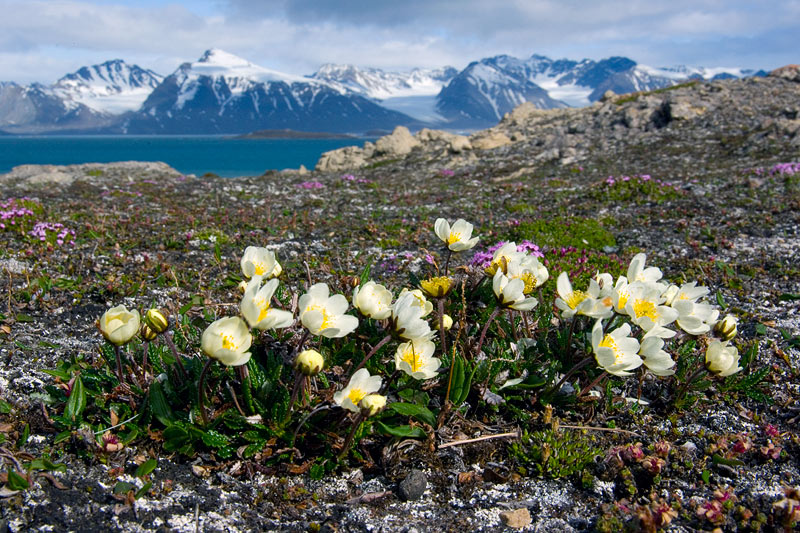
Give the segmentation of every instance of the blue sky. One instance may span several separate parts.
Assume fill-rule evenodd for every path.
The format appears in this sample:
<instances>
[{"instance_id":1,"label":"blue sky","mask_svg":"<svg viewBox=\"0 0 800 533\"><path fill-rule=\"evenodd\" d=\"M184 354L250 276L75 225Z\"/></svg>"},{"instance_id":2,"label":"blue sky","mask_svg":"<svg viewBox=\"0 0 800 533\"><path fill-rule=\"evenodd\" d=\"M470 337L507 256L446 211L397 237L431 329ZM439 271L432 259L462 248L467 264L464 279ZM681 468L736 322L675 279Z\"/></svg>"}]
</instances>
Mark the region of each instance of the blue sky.
<instances>
[{"instance_id":1,"label":"blue sky","mask_svg":"<svg viewBox=\"0 0 800 533\"><path fill-rule=\"evenodd\" d=\"M501 53L523 58L536 53L554 58L597 59L621 54L649 66L693 65L772 69L790 63L800 63L797 23L800 19L800 0L739 1L735 0L494 0L202 0L197 1L113 0L0 0L0 81L51 83L82 66L119 58L166 75L183 62L196 60L207 48L218 47L266 67L293 74L309 74L325 63L348 63L394 70L450 65L461 69L473 60Z\"/></svg>"}]
</instances>

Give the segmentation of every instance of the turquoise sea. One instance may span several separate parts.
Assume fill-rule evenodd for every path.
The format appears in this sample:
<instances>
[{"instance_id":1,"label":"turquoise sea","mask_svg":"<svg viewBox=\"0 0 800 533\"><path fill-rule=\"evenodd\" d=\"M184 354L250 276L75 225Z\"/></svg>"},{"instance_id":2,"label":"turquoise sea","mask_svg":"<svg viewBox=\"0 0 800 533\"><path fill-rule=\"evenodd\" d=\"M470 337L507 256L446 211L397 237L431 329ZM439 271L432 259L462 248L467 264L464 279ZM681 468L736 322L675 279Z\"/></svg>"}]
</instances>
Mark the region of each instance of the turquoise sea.
<instances>
[{"instance_id":1,"label":"turquoise sea","mask_svg":"<svg viewBox=\"0 0 800 533\"><path fill-rule=\"evenodd\" d=\"M59 165L136 160L141 161L163 161L182 173L200 176L209 172L225 177L259 175L268 170L279 170L287 168L298 168L301 164L312 170L323 152L350 145L362 145L367 139L237 139L221 136L0 136L0 173L6 173L15 166L25 164L52 164Z\"/></svg>"}]
</instances>

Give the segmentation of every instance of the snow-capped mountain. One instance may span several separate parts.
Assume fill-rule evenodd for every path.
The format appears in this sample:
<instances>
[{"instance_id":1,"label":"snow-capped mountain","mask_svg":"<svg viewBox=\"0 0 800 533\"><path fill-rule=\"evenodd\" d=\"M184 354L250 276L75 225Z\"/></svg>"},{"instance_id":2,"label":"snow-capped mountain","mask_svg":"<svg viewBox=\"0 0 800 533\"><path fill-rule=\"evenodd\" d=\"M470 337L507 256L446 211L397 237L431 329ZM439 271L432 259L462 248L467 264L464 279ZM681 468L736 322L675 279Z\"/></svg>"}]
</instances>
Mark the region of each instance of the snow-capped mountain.
<instances>
[{"instance_id":1,"label":"snow-capped mountain","mask_svg":"<svg viewBox=\"0 0 800 533\"><path fill-rule=\"evenodd\" d=\"M196 62L183 64L154 90L136 113L126 116L121 127L122 131L130 133L240 133L262 129L291 129L304 131L358 132L374 129L390 129L399 124L411 124L415 121L407 116L384 108L368 98L342 87L334 86L319 80L286 74L258 66L244 59L218 49L210 49Z\"/></svg>"},{"instance_id":2,"label":"snow-capped mountain","mask_svg":"<svg viewBox=\"0 0 800 533\"><path fill-rule=\"evenodd\" d=\"M436 97L442 89L459 71L450 66L436 69L423 69L419 68L406 72L390 72L375 68L362 68L351 65L343 65L325 64L309 78L325 82L333 86L355 92L376 100L382 106L411 116L425 122L438 122L443 119L436 111Z\"/></svg>"},{"instance_id":3,"label":"snow-capped mountain","mask_svg":"<svg viewBox=\"0 0 800 533\"><path fill-rule=\"evenodd\" d=\"M757 72L735 68L691 68L687 67L657 68L641 65L626 57L613 57L597 61L586 59L579 61L565 59L553 60L544 56L534 54L526 60L503 55L487 58L474 62L452 79L437 97L437 110L453 125L465 127L486 127L494 124L507 112L523 101L530 101L540 108L571 106L584 106L599 100L608 89L619 94L663 88L692 79L716 79L766 74L762 71Z\"/></svg>"},{"instance_id":4,"label":"snow-capped mountain","mask_svg":"<svg viewBox=\"0 0 800 533\"><path fill-rule=\"evenodd\" d=\"M423 96L436 95L458 72L454 67L446 67L435 69L414 69L408 72L389 72L374 68L361 68L351 65L345 65L325 64L309 78L320 80L332 85L336 85L378 100L383 100L398 97Z\"/></svg>"},{"instance_id":5,"label":"snow-capped mountain","mask_svg":"<svg viewBox=\"0 0 800 533\"><path fill-rule=\"evenodd\" d=\"M59 79L52 87L52 93L66 100L79 103L101 113L117 114L138 109L151 93L163 80L162 76L150 70L143 69L135 65L129 65L122 60L117 59L88 67L84 67Z\"/></svg>"},{"instance_id":6,"label":"snow-capped mountain","mask_svg":"<svg viewBox=\"0 0 800 533\"><path fill-rule=\"evenodd\" d=\"M532 81L528 66L525 62L512 57L503 55L485 59L471 63L445 86L437 97L436 108L440 115L444 117L450 127L473 128L497 123L505 113L524 102L533 102L537 107L546 109L560 107L567 107L565 103L555 100L541 87Z\"/></svg>"}]
</instances>

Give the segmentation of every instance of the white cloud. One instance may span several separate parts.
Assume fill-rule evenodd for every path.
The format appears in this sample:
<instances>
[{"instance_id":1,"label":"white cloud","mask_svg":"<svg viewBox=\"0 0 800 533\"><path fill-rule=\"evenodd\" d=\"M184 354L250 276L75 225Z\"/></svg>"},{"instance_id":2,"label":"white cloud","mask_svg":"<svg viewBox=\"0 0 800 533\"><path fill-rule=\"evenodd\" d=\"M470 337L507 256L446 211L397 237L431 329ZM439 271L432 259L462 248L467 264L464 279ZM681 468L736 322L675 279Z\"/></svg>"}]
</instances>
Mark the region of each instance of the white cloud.
<instances>
[{"instance_id":1,"label":"white cloud","mask_svg":"<svg viewBox=\"0 0 800 533\"><path fill-rule=\"evenodd\" d=\"M502 53L524 58L533 53L576 59L625 55L640 62L656 65L684 64L733 65L770 68L796 60L794 35L800 0L780 0L765 4L740 0L611 0L588 2L580 0L509 0L491 3L484 0L408 0L404 2L349 0L204 0L200 3L180 0L167 4L153 0L0 0L0 80L49 82L84 65L120 58L169 75L181 62L196 60L206 48L220 47L264 66L294 74L309 74L325 61L397 69L418 66L464 66L470 61Z\"/></svg>"}]
</instances>

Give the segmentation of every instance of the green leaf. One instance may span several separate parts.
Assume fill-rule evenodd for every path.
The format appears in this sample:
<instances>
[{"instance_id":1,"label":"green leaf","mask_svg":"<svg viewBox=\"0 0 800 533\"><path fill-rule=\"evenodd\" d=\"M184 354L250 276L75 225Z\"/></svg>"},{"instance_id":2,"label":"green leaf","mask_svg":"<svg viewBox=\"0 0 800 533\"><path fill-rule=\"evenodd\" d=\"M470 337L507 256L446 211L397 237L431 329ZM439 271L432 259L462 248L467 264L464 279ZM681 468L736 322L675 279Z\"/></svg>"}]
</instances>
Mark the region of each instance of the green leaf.
<instances>
[{"instance_id":1,"label":"green leaf","mask_svg":"<svg viewBox=\"0 0 800 533\"><path fill-rule=\"evenodd\" d=\"M176 419L164 393L162 383L156 380L150 386L149 395L148 393L149 404L153 414L163 425L168 426Z\"/></svg>"},{"instance_id":2,"label":"green leaf","mask_svg":"<svg viewBox=\"0 0 800 533\"><path fill-rule=\"evenodd\" d=\"M710 482L710 477L711 473L710 471L706 469L701 474L702 480L707 484L711 483Z\"/></svg>"},{"instance_id":3,"label":"green leaf","mask_svg":"<svg viewBox=\"0 0 800 533\"><path fill-rule=\"evenodd\" d=\"M71 431L67 430L63 431L56 435L54 439L54 444L57 444L63 442L67 440L71 437L72 433Z\"/></svg>"},{"instance_id":4,"label":"green leaf","mask_svg":"<svg viewBox=\"0 0 800 533\"><path fill-rule=\"evenodd\" d=\"M164 446L165 451L177 451L185 445L189 444L191 440L189 433L182 427L178 425L172 425L163 430Z\"/></svg>"},{"instance_id":5,"label":"green leaf","mask_svg":"<svg viewBox=\"0 0 800 533\"><path fill-rule=\"evenodd\" d=\"M23 314L17 314L15 318L17 322L24 323L29 323L34 321L34 318L29 315Z\"/></svg>"},{"instance_id":6,"label":"green leaf","mask_svg":"<svg viewBox=\"0 0 800 533\"><path fill-rule=\"evenodd\" d=\"M19 491L28 489L30 485L27 479L12 469L9 469L7 473L8 480L7 485L10 490Z\"/></svg>"},{"instance_id":7,"label":"green leaf","mask_svg":"<svg viewBox=\"0 0 800 533\"><path fill-rule=\"evenodd\" d=\"M10 413L12 407L11 404L1 399L0 400L0 414L6 414Z\"/></svg>"},{"instance_id":8,"label":"green leaf","mask_svg":"<svg viewBox=\"0 0 800 533\"><path fill-rule=\"evenodd\" d=\"M416 427L412 427L408 425L394 426L389 426L379 421L375 424L380 432L387 435L404 438L419 438L424 439L427 435L422 428Z\"/></svg>"},{"instance_id":9,"label":"green leaf","mask_svg":"<svg viewBox=\"0 0 800 533\"><path fill-rule=\"evenodd\" d=\"M360 276L360 285L364 285L369 280L371 269L373 258L374 257L370 256Z\"/></svg>"},{"instance_id":10,"label":"green leaf","mask_svg":"<svg viewBox=\"0 0 800 533\"><path fill-rule=\"evenodd\" d=\"M784 293L779 296L779 300L784 301L791 301L800 300L800 294L786 293Z\"/></svg>"},{"instance_id":11,"label":"green leaf","mask_svg":"<svg viewBox=\"0 0 800 533\"><path fill-rule=\"evenodd\" d=\"M758 323L755 327L756 334L761 335L761 336L766 335L767 331L766 327L764 324Z\"/></svg>"},{"instance_id":12,"label":"green leaf","mask_svg":"<svg viewBox=\"0 0 800 533\"><path fill-rule=\"evenodd\" d=\"M25 466L30 470L36 470L53 471L66 472L66 464L62 463L56 464L52 463L49 459L45 458L36 458Z\"/></svg>"},{"instance_id":13,"label":"green leaf","mask_svg":"<svg viewBox=\"0 0 800 533\"><path fill-rule=\"evenodd\" d=\"M51 376L59 378L64 381L68 381L71 375L69 371L62 369L46 369L42 372Z\"/></svg>"},{"instance_id":14,"label":"green leaf","mask_svg":"<svg viewBox=\"0 0 800 533\"><path fill-rule=\"evenodd\" d=\"M134 495L134 499L138 499L143 496L149 491L152 486L152 481L149 481L143 485L139 490L138 489Z\"/></svg>"},{"instance_id":15,"label":"green leaf","mask_svg":"<svg viewBox=\"0 0 800 533\"><path fill-rule=\"evenodd\" d=\"M401 415L413 417L422 422L431 426L436 426L435 414L425 407L414 404L398 402L396 403L392 403L387 406L387 409L391 410Z\"/></svg>"},{"instance_id":16,"label":"green leaf","mask_svg":"<svg viewBox=\"0 0 800 533\"><path fill-rule=\"evenodd\" d=\"M157 459L151 458L140 465L135 472L135 476L141 478L150 474L156 468L158 463Z\"/></svg>"},{"instance_id":17,"label":"green leaf","mask_svg":"<svg viewBox=\"0 0 800 533\"><path fill-rule=\"evenodd\" d=\"M23 431L18 440L16 444L17 448L22 448L27 442L30 436L30 424L26 423L23 429Z\"/></svg>"},{"instance_id":18,"label":"green leaf","mask_svg":"<svg viewBox=\"0 0 800 533\"><path fill-rule=\"evenodd\" d=\"M86 406L86 392L79 374L75 379L73 386L64 411L65 416L70 420L74 422L80 420L80 417Z\"/></svg>"},{"instance_id":19,"label":"green leaf","mask_svg":"<svg viewBox=\"0 0 800 533\"><path fill-rule=\"evenodd\" d=\"M126 494L132 490L133 490L137 487L133 484L128 482L121 481L116 483L113 489L113 494L117 495L120 494Z\"/></svg>"},{"instance_id":20,"label":"green leaf","mask_svg":"<svg viewBox=\"0 0 800 533\"><path fill-rule=\"evenodd\" d=\"M730 466L741 466L745 464L743 461L736 459L728 459L723 457L718 454L714 454L712 457L712 462L715 464L720 464Z\"/></svg>"},{"instance_id":21,"label":"green leaf","mask_svg":"<svg viewBox=\"0 0 800 533\"><path fill-rule=\"evenodd\" d=\"M226 436L214 430L210 430L203 433L202 439L205 444L210 447L217 448L222 448L230 445L230 439Z\"/></svg>"},{"instance_id":22,"label":"green leaf","mask_svg":"<svg viewBox=\"0 0 800 533\"><path fill-rule=\"evenodd\" d=\"M724 300L722 293L719 291L717 291L715 297L716 295L716 300L721 309L724 310L728 307L727 306Z\"/></svg>"},{"instance_id":23,"label":"green leaf","mask_svg":"<svg viewBox=\"0 0 800 533\"><path fill-rule=\"evenodd\" d=\"M466 399L469 393L472 377L474 370L468 374L468 368L469 364L460 355L456 355L453 360L452 378L449 399L456 406L460 406Z\"/></svg>"}]
</instances>

